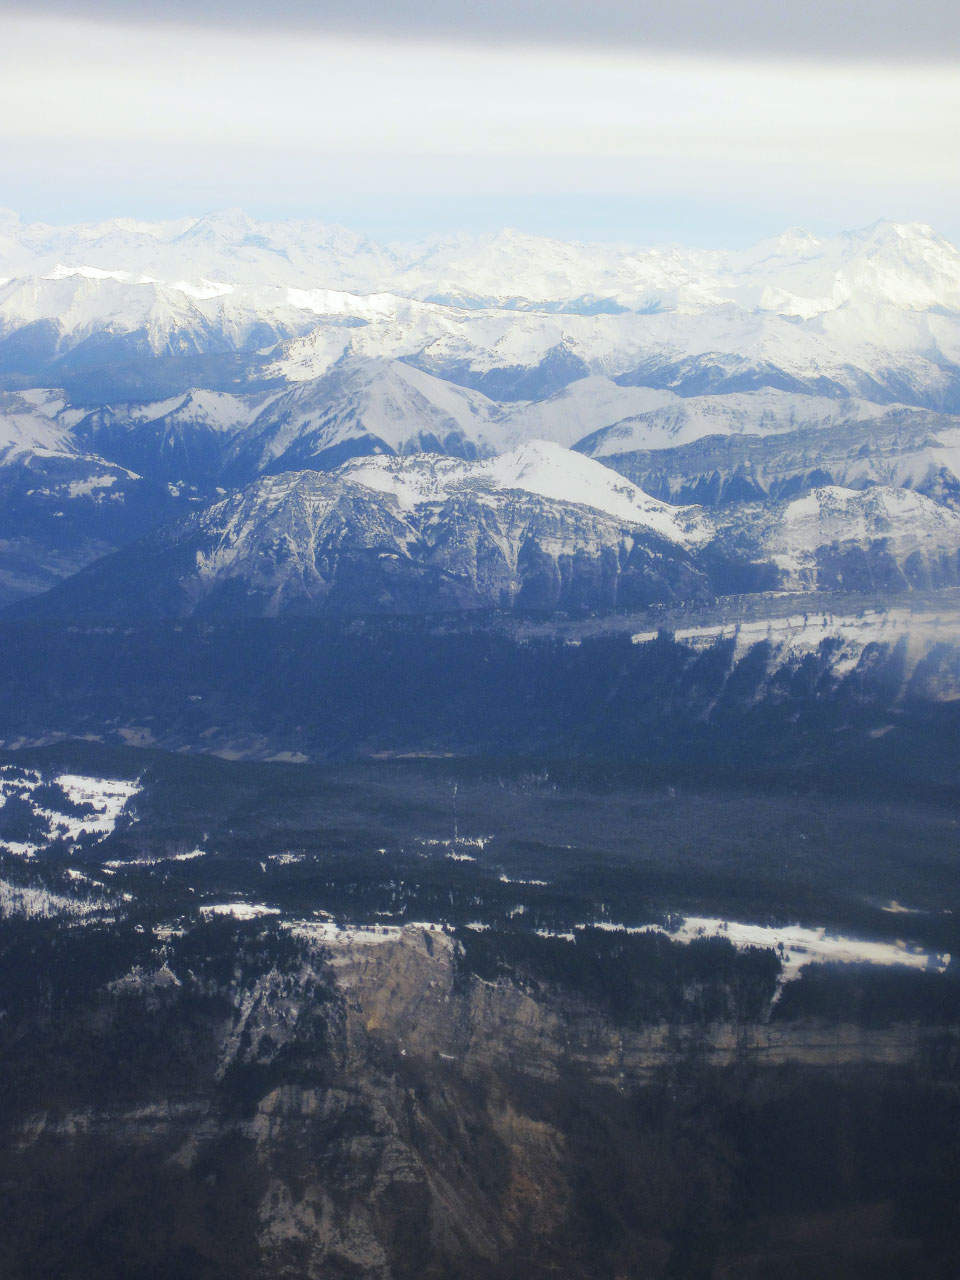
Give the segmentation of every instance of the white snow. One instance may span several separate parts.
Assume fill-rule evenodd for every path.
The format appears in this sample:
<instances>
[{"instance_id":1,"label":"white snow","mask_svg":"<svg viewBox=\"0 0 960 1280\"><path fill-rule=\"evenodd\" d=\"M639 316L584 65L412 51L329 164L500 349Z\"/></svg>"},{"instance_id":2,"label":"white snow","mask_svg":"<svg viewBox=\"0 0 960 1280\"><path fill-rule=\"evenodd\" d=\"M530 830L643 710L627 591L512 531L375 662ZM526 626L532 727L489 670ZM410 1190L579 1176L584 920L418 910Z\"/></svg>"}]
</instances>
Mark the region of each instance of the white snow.
<instances>
[{"instance_id":1,"label":"white snow","mask_svg":"<svg viewBox=\"0 0 960 1280\"><path fill-rule=\"evenodd\" d=\"M202 278L196 282L178 280L172 284L173 288L199 300L206 300L227 295L234 291L234 285Z\"/></svg>"},{"instance_id":2,"label":"white snow","mask_svg":"<svg viewBox=\"0 0 960 1280\"><path fill-rule=\"evenodd\" d=\"M121 859L105 861L102 866L112 871L139 866L155 866L171 862L189 861L206 856L206 851L201 849L169 855L163 854L133 859Z\"/></svg>"},{"instance_id":3,"label":"white snow","mask_svg":"<svg viewBox=\"0 0 960 1280\"><path fill-rule=\"evenodd\" d=\"M76 414L67 409L62 392L43 389L29 389L18 392L0 392L0 462L7 462L31 452L49 455L74 455L77 449L70 439L70 431L77 418Z\"/></svg>"},{"instance_id":4,"label":"white snow","mask_svg":"<svg viewBox=\"0 0 960 1280\"><path fill-rule=\"evenodd\" d=\"M185 428L203 428L226 435L235 434L242 431L277 398L277 393L256 392L243 395L194 388L187 392L153 402L121 404L108 406L102 411L112 424L135 432L141 424L163 421L167 432Z\"/></svg>"},{"instance_id":5,"label":"white snow","mask_svg":"<svg viewBox=\"0 0 960 1280\"><path fill-rule=\"evenodd\" d=\"M75 498L85 496L92 496L111 489L116 485L117 479L116 474L107 473L91 476L84 480L70 482L67 487L67 493L70 498Z\"/></svg>"},{"instance_id":6,"label":"white snow","mask_svg":"<svg viewBox=\"0 0 960 1280\"><path fill-rule=\"evenodd\" d=\"M140 782L92 777L72 774L61 774L42 779L37 775L13 766L7 766L0 773L0 803L10 796L22 795L29 799L41 784L48 781L59 785L73 804L89 804L94 812L78 817L33 804L35 813L48 820L51 831L50 839L61 838L74 843L83 832L103 838L113 831L128 802L141 791ZM4 847L23 856L32 857L46 846L47 840L42 845L20 842L4 842Z\"/></svg>"},{"instance_id":7,"label":"white snow","mask_svg":"<svg viewBox=\"0 0 960 1280\"><path fill-rule=\"evenodd\" d=\"M75 824L68 838L75 839L81 829L105 836L112 832L120 815L129 801L142 790L138 781L111 780L72 774L61 774L52 779L61 786L71 801L76 804L91 804L94 809L94 815L70 820Z\"/></svg>"},{"instance_id":8,"label":"white snow","mask_svg":"<svg viewBox=\"0 0 960 1280\"><path fill-rule=\"evenodd\" d=\"M423 504L447 501L460 487L475 486L498 492L518 490L550 499L594 508L624 523L644 526L675 542L688 543L704 540L710 534L694 509L673 507L650 497L626 479L600 464L549 442L535 440L491 459L472 462L414 456L402 459L375 457L345 464L336 474L347 480L395 497L402 508L411 510Z\"/></svg>"},{"instance_id":9,"label":"white snow","mask_svg":"<svg viewBox=\"0 0 960 1280\"><path fill-rule=\"evenodd\" d=\"M660 925L627 926L606 920L574 925L572 931L537 930L537 935L574 941L578 933L591 929L632 934L659 933L679 942L688 943L699 938L725 938L738 948L754 947L775 950L781 961L780 984L796 979L805 966L816 963L860 964L884 966L901 965L909 968L943 973L950 962L951 954L930 952L901 940L891 942L849 937L825 928L798 925L766 926L708 917L686 916L677 925L668 929Z\"/></svg>"},{"instance_id":10,"label":"white snow","mask_svg":"<svg viewBox=\"0 0 960 1280\"><path fill-rule=\"evenodd\" d=\"M627 480L599 464L551 443L540 441L525 445L482 465L494 487L501 489L519 489L552 499L596 508L620 520L649 527L674 541L696 541L698 534L697 520L687 509L672 507L651 497Z\"/></svg>"},{"instance_id":11,"label":"white snow","mask_svg":"<svg viewBox=\"0 0 960 1280\"><path fill-rule=\"evenodd\" d=\"M602 458L631 451L674 447L709 436L738 434L765 435L805 429L818 429L921 412L896 404L879 405L856 397L837 399L761 386L753 391L716 395L682 396L668 389L621 386L599 373L574 381L550 397L511 408L504 421L504 432L510 443L533 438L546 439L570 447L578 446L591 457Z\"/></svg>"},{"instance_id":12,"label":"white snow","mask_svg":"<svg viewBox=\"0 0 960 1280\"><path fill-rule=\"evenodd\" d=\"M343 950L358 946L376 946L399 941L405 931L422 931L434 934L447 934L447 929L441 924L430 922L409 922L402 925L368 925L338 924L330 920L309 921L305 920L284 922L284 927L294 934L315 944Z\"/></svg>"},{"instance_id":13,"label":"white snow","mask_svg":"<svg viewBox=\"0 0 960 1280\"><path fill-rule=\"evenodd\" d=\"M787 981L797 977L804 966L813 963L856 963L885 966L894 965L943 972L950 961L950 954L931 953L902 941L888 942L849 937L821 928L812 928L800 925L766 926L706 917L688 916L677 929L668 931L649 926L679 941L687 942L700 937L725 937L737 947L773 948L779 953L783 967L782 980Z\"/></svg>"},{"instance_id":14,"label":"white snow","mask_svg":"<svg viewBox=\"0 0 960 1280\"><path fill-rule=\"evenodd\" d=\"M273 400L253 421L245 443L247 450L256 450L261 466L276 459L294 444L307 442L314 455L362 436L374 437L385 449L398 453L419 452L421 437L444 444L450 437L462 439L482 455L502 449L501 409L481 393L459 387L404 363L375 356L349 357L316 379L300 382Z\"/></svg>"},{"instance_id":15,"label":"white snow","mask_svg":"<svg viewBox=\"0 0 960 1280\"><path fill-rule=\"evenodd\" d=\"M93 280L113 280L125 283L157 283L155 279L123 270L113 270L100 268L92 266L68 266L62 263L56 265L52 270L45 274L44 278L55 281L65 280L75 276Z\"/></svg>"},{"instance_id":16,"label":"white snow","mask_svg":"<svg viewBox=\"0 0 960 1280\"><path fill-rule=\"evenodd\" d=\"M28 887L14 884L9 881L0 879L0 918L15 916L30 918L52 918L60 916L83 917L98 913L109 907L109 902L103 897L76 898L56 893L39 886Z\"/></svg>"},{"instance_id":17,"label":"white snow","mask_svg":"<svg viewBox=\"0 0 960 1280\"><path fill-rule=\"evenodd\" d=\"M444 361L462 361L474 370L537 365L550 351L562 350L585 361L592 376L608 379L652 360L667 365L700 357L726 368L774 366L812 385L827 378L855 396L864 376L885 382L889 374L931 396L946 388L960 348L960 253L925 225L884 223L822 241L796 229L744 252L567 243L506 231L493 236L436 238L413 245L379 246L348 232L314 223L261 223L233 213L167 223L138 223L122 219L86 227L56 228L11 222L4 252L13 275L0 288L0 331L48 318L72 341L95 332L142 333L155 351L185 335L202 346L211 334L240 343L264 322L293 337L277 354L276 370L292 380L320 377L347 351L364 358L414 357L431 368ZM542 410L510 410L514 433L506 442L542 437L573 444L573 436L653 414L635 425L638 441L693 438L709 429L779 429L792 410L765 391L755 406L658 404L641 389L594 386ZM573 314L583 300L627 307L621 314ZM832 419L847 411L827 404L822 413Z\"/></svg>"},{"instance_id":18,"label":"white snow","mask_svg":"<svg viewBox=\"0 0 960 1280\"><path fill-rule=\"evenodd\" d=\"M916 552L930 563L960 551L960 512L912 490L885 485L872 485L861 489L827 486L814 489L791 502L742 504L703 512L722 538L750 544L752 557L775 562L783 572L782 587L787 590L810 589L821 585L822 548L864 547L882 541L885 549L900 565Z\"/></svg>"},{"instance_id":19,"label":"white snow","mask_svg":"<svg viewBox=\"0 0 960 1280\"><path fill-rule=\"evenodd\" d=\"M677 641L696 648L709 648L719 639L735 639L735 657L739 658L758 642L767 641L779 652L814 653L825 638L839 638L842 648L832 658L832 669L841 674L855 665L864 648L871 643L891 645L906 641L906 678L910 675L918 660L939 643L955 645L960 634L960 609L955 606L935 610L927 608L866 608L854 615L813 610L806 613L793 613L675 629L673 635ZM657 639L658 631L647 631L631 635L633 644L644 644Z\"/></svg>"},{"instance_id":20,"label":"white snow","mask_svg":"<svg viewBox=\"0 0 960 1280\"><path fill-rule=\"evenodd\" d=\"M255 904L244 902L235 902L233 903L205 904L199 908L201 915L222 916L227 916L240 920L248 920L266 916L280 915L279 909L260 904Z\"/></svg>"},{"instance_id":21,"label":"white snow","mask_svg":"<svg viewBox=\"0 0 960 1280\"><path fill-rule=\"evenodd\" d=\"M16 275L43 274L64 278L159 279L197 289L212 285L257 288L268 284L306 293L318 310L332 310L323 293L347 290L361 296L392 292L411 297L447 296L449 300L554 304L580 299L611 300L628 307L698 309L727 300L803 317L856 300L885 300L905 309L955 305L960 294L960 267L956 250L923 224L882 223L823 240L797 228L742 252L562 242L509 229L491 235L434 237L411 244L377 245L343 228L311 222L262 222L235 211L161 222L120 219L85 226L55 227L13 221L5 225L6 269Z\"/></svg>"}]
</instances>

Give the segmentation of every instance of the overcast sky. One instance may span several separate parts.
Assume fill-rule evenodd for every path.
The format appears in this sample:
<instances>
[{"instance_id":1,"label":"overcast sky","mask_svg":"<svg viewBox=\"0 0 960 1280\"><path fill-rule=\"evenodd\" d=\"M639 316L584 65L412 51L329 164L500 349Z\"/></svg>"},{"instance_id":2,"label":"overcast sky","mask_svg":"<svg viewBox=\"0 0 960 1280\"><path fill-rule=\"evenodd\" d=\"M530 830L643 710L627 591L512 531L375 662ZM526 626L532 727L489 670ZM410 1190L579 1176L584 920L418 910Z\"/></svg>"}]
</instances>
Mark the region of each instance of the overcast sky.
<instances>
[{"instance_id":1,"label":"overcast sky","mask_svg":"<svg viewBox=\"0 0 960 1280\"><path fill-rule=\"evenodd\" d=\"M249 0L167 0L163 7L110 0L41 0L29 9L0 1L0 160L4 180L0 203L54 223L121 213L155 217L239 205L258 216L309 216L344 222L384 238L507 226L578 238L741 244L795 224L823 233L884 217L929 222L960 241L960 5L940 1L794 4L677 0L671 5L525 0L460 9L428 0L392 5L365 0L267 5Z\"/></svg>"},{"instance_id":2,"label":"overcast sky","mask_svg":"<svg viewBox=\"0 0 960 1280\"><path fill-rule=\"evenodd\" d=\"M275 31L286 29L358 34L367 37L464 39L498 43L567 43L621 48L625 41L639 48L695 51L713 55L798 54L829 59L905 58L940 61L960 50L960 6L950 0L757 0L483 0L464 5L448 0L243 0L63 0L32 0L19 3L2 0L0 11L113 21L140 26L170 24Z\"/></svg>"}]
</instances>

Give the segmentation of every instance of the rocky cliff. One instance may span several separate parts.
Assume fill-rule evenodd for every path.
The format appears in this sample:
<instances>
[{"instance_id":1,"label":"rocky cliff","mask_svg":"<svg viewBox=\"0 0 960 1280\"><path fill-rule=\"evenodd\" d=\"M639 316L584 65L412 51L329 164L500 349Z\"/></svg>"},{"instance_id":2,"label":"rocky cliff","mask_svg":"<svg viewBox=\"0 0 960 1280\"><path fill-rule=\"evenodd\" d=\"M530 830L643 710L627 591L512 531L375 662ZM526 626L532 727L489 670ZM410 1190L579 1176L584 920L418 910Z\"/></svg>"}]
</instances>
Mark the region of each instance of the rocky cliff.
<instances>
[{"instance_id":1,"label":"rocky cliff","mask_svg":"<svg viewBox=\"0 0 960 1280\"><path fill-rule=\"evenodd\" d=\"M623 1026L580 996L527 975L487 982L464 970L460 943L436 927L337 931L328 925L289 928L277 956L257 959L250 935L219 975L174 937L161 969L133 969L58 1016L33 1013L21 1021L12 1053L2 1177L8 1224L0 1254L4 1275L269 1277L592 1276L793 1275L778 1262L778 1232L805 1231L812 1256L828 1256L836 1231L847 1232L835 1275L860 1275L883 1258L933 1277L951 1231L943 1212L921 1251L909 1218L926 1185L909 1152L936 1159L942 1139L930 1127L954 1102L955 1031L904 1025L873 1028L830 1022L678 1022ZM826 1225L817 1215L817 1180L829 1171L840 1207ZM25 1047L50 1045L44 1068L25 1078ZM120 1069L108 1059L139 1030L145 1040ZM888 1163L881 1176L868 1165L872 1146L884 1146ZM782 1194L758 1184L777 1166ZM912 1098L906 1132L895 1105ZM69 1048L71 1066L61 1077L56 1059Z\"/></svg>"}]
</instances>

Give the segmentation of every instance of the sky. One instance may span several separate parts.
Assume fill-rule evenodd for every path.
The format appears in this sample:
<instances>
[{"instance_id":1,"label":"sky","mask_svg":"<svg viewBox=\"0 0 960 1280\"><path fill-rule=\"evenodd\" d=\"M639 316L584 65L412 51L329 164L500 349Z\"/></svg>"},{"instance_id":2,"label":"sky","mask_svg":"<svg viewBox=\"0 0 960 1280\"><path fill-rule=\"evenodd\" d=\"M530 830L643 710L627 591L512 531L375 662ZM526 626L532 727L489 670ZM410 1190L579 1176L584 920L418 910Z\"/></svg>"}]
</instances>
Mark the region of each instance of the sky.
<instances>
[{"instance_id":1,"label":"sky","mask_svg":"<svg viewBox=\"0 0 960 1280\"><path fill-rule=\"evenodd\" d=\"M0 0L0 203L35 221L68 222L113 216L166 217L237 206L256 217L314 217L345 224L382 239L408 239L439 232L495 230L505 226L572 239L741 246L794 225L824 235L884 218L927 222L960 242L960 5L939 0L807 0L803 3L615 0L492 0L483 6L376 0L166 0L163 6L126 0L37 0L29 7Z\"/></svg>"}]
</instances>

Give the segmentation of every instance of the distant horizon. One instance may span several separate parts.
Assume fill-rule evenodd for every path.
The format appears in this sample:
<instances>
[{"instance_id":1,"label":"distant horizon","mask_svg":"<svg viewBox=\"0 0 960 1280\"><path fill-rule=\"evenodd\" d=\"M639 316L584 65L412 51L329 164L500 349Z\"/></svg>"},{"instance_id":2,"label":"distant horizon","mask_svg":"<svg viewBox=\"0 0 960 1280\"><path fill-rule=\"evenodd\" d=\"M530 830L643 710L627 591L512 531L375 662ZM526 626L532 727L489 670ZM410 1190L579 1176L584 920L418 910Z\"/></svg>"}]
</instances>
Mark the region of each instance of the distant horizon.
<instances>
[{"instance_id":1,"label":"distant horizon","mask_svg":"<svg viewBox=\"0 0 960 1280\"><path fill-rule=\"evenodd\" d=\"M180 222L195 223L218 217L242 216L254 223L266 225L310 224L344 231L387 247L441 240L494 238L512 233L530 238L609 247L624 246L651 251L673 247L710 252L741 252L762 243L794 233L809 235L819 242L864 233L879 225L923 227L955 247L960 246L960 235L951 235L932 219L901 219L880 215L853 225L806 225L797 220L767 225L767 229L725 241L715 236L704 239L680 236L644 237L639 234L560 234L517 222L471 226L453 223L433 226L415 235L386 235L364 225L311 210L259 213L254 208L235 204L176 210L139 211L111 210L79 212L73 218L62 210L47 217L0 202L0 215L13 215L22 227L41 226L58 229L123 223L170 225Z\"/></svg>"},{"instance_id":2,"label":"distant horizon","mask_svg":"<svg viewBox=\"0 0 960 1280\"><path fill-rule=\"evenodd\" d=\"M927 222L955 242L960 233L960 22L945 1L920 13L904 0L822 0L802 15L748 0L721 11L701 0L685 0L679 9L612 0L589 12L573 0L551 6L548 23L540 0L464 12L423 0L400 11L381 3L268 6L261 0L179 2L157 15L119 0L44 0L46 13L29 13L18 0L0 0L0 37L6 57L0 88L0 201L52 224L100 219L119 208L139 217L166 217L190 209L240 206L260 219L302 215L352 227L379 241L415 240L457 228L476 235L511 225L555 239L742 248L797 224L820 236L871 223L879 210L893 222Z\"/></svg>"}]
</instances>

